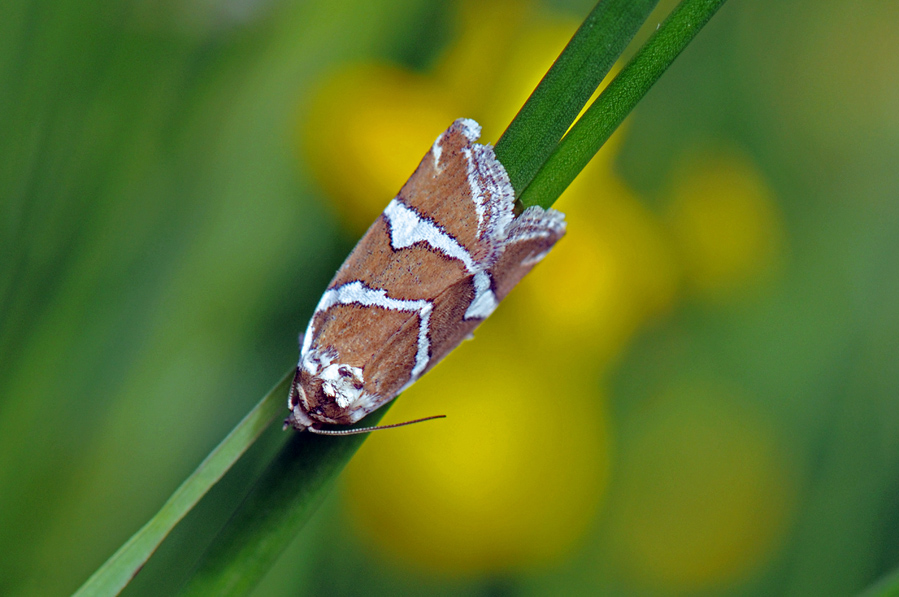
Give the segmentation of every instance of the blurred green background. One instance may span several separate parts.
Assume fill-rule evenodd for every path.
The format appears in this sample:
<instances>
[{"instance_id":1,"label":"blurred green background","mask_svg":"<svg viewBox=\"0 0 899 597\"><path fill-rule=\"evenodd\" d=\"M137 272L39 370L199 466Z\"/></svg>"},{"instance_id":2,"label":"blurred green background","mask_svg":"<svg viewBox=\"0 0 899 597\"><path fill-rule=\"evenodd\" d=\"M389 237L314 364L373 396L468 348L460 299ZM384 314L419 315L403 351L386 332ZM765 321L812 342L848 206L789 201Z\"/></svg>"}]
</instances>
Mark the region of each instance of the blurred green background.
<instances>
[{"instance_id":1,"label":"blurred green background","mask_svg":"<svg viewBox=\"0 0 899 597\"><path fill-rule=\"evenodd\" d=\"M899 4L891 0L848 3L831 0L730 0L651 92L620 132L555 207L569 214L569 235L478 334L399 401L386 421L446 413L448 420L373 435L328 501L260 586L258 595L756 595L844 595L856 593L899 564L899 34ZM199 462L296 360L296 339L335 268L437 136L455 117L474 117L484 125L484 140L493 143L592 3L587 1L515 2L216 0L4 0L0 16L0 595L69 594L150 516ZM124 594L159 595L175 591L284 436L274 427L173 533Z\"/></svg>"}]
</instances>

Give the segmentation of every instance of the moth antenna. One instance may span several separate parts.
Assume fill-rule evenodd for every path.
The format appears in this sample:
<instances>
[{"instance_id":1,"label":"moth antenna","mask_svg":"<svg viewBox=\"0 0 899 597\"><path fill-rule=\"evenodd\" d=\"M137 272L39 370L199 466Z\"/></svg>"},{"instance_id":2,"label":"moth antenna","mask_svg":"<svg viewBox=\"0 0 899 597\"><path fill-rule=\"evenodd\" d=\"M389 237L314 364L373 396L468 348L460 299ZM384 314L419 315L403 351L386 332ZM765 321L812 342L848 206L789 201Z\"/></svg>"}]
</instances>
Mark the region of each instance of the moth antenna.
<instances>
[{"instance_id":1,"label":"moth antenna","mask_svg":"<svg viewBox=\"0 0 899 597\"><path fill-rule=\"evenodd\" d=\"M381 430L394 428L446 417L446 415L436 415L404 422L387 425L366 427L354 429L338 430L326 430L309 427L305 430L313 433L323 435L352 435L365 433L377 430Z\"/></svg>"}]
</instances>

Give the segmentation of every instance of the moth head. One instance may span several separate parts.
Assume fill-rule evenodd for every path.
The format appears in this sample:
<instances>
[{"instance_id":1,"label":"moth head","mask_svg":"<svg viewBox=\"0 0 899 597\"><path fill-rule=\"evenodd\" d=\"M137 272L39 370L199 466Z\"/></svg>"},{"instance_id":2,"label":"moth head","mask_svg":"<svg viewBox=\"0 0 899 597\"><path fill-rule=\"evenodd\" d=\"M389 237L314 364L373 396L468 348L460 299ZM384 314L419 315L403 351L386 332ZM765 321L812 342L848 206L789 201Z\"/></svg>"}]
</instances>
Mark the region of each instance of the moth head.
<instances>
[{"instance_id":1,"label":"moth head","mask_svg":"<svg viewBox=\"0 0 899 597\"><path fill-rule=\"evenodd\" d=\"M360 368L337 364L333 371L329 371L330 365L313 376L299 366L291 384L288 402L290 414L284 422L284 429L290 426L299 431L307 431L322 435L350 435L370 432L376 430L393 428L444 417L446 415L438 415L390 425L350 429L328 430L319 428L322 422L311 419L309 412L310 407L317 413L321 412L320 400L335 406L337 396L332 394L337 394L334 381L338 381L337 385L351 385L354 391L361 390L362 377ZM310 385L311 397L304 388L306 384Z\"/></svg>"},{"instance_id":2,"label":"moth head","mask_svg":"<svg viewBox=\"0 0 899 597\"><path fill-rule=\"evenodd\" d=\"M364 396L362 368L340 363L326 363L316 367L307 367L304 362L298 367L291 386L288 403L291 413L285 424L302 431L308 429L313 425L328 424L351 424L370 411L364 411L364 404L359 401Z\"/></svg>"}]
</instances>

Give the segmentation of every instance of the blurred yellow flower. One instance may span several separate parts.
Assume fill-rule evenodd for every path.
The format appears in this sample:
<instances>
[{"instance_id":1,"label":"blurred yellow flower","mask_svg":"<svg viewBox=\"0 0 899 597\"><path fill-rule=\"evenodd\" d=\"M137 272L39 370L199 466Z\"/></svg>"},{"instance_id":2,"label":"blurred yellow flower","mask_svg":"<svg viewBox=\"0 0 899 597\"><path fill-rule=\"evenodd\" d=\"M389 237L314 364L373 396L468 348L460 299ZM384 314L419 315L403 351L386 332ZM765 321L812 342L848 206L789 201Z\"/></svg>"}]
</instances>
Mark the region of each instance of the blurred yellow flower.
<instances>
[{"instance_id":1,"label":"blurred yellow flower","mask_svg":"<svg viewBox=\"0 0 899 597\"><path fill-rule=\"evenodd\" d=\"M452 99L438 87L434 80L391 66L380 64L361 64L335 72L322 86L311 102L300 133L306 159L338 211L339 217L357 234L364 232L409 177L437 137L459 114Z\"/></svg>"},{"instance_id":2,"label":"blurred yellow flower","mask_svg":"<svg viewBox=\"0 0 899 597\"><path fill-rule=\"evenodd\" d=\"M757 568L770 557L784 535L795 498L793 477L771 424L733 389L705 381L695 381L671 386L638 420L639 426L622 443L621 471L616 499L610 513L613 530L613 550L635 583L685 591L694 591L731 582Z\"/></svg>"},{"instance_id":3,"label":"blurred yellow flower","mask_svg":"<svg viewBox=\"0 0 899 597\"><path fill-rule=\"evenodd\" d=\"M554 351L583 353L599 367L617 355L645 321L670 307L675 297L679 276L678 267L661 224L622 181L599 165L591 164L564 195L566 217L571 231L547 259L547 264L534 270L521 284L521 292L529 303L524 306L542 325L534 326L541 342Z\"/></svg>"},{"instance_id":4,"label":"blurred yellow flower","mask_svg":"<svg viewBox=\"0 0 899 597\"><path fill-rule=\"evenodd\" d=\"M781 219L768 186L750 159L734 148L718 148L690 152L675 171L668 214L672 235L676 240L687 281L699 295L711 298L732 298L734 294L760 282L773 271L782 255L784 236Z\"/></svg>"},{"instance_id":5,"label":"blurred yellow flower","mask_svg":"<svg viewBox=\"0 0 899 597\"><path fill-rule=\"evenodd\" d=\"M348 467L346 494L349 506L368 535L404 560L447 573L479 573L545 565L568 552L592 522L607 480L608 458L604 410L594 388L573 376L547 375L536 346L513 347L501 326L489 321L479 330L477 341L464 344L414 386L395 405L384 421L395 422L438 413L447 413L447 420L410 428L408 433L383 433L371 438Z\"/></svg>"}]
</instances>

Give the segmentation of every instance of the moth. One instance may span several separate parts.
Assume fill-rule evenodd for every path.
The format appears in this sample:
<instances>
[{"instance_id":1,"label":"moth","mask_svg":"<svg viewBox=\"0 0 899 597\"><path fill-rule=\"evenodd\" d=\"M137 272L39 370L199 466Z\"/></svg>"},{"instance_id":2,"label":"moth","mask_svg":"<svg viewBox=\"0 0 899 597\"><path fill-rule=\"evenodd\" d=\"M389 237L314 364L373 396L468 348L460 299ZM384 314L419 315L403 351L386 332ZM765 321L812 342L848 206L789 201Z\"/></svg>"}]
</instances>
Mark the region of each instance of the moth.
<instances>
[{"instance_id":1,"label":"moth","mask_svg":"<svg viewBox=\"0 0 899 597\"><path fill-rule=\"evenodd\" d=\"M289 394L287 426L316 433L341 434L372 430L323 430L322 425L351 425L393 399L466 339L534 265L544 258L566 231L563 213L531 206L516 215L514 192L507 173L489 145L476 144L482 127L470 119L458 119L438 137L409 180L356 245L324 292L302 337L299 361Z\"/></svg>"}]
</instances>

